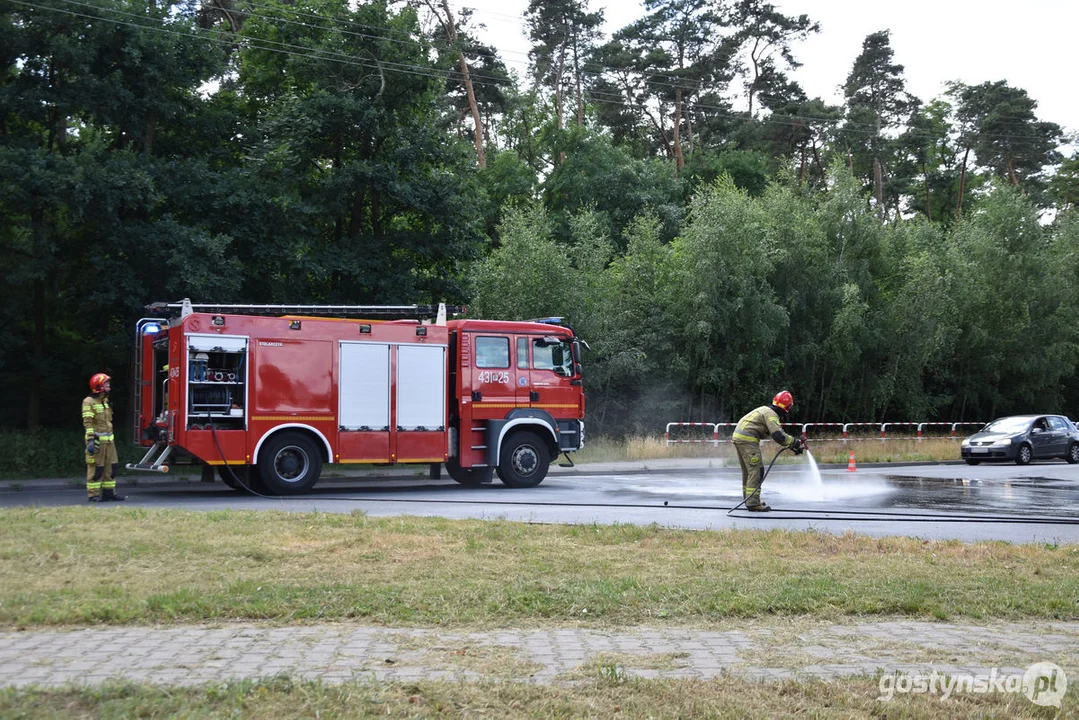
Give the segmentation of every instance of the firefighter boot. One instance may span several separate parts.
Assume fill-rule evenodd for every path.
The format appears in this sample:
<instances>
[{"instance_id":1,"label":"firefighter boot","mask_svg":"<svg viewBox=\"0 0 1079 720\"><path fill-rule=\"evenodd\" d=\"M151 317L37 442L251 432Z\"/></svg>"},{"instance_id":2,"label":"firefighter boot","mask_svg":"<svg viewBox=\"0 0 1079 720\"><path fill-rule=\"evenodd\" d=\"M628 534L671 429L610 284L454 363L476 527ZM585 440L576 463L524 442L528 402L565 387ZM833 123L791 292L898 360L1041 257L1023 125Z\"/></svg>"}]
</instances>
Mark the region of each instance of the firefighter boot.
<instances>
[{"instance_id":1,"label":"firefighter boot","mask_svg":"<svg viewBox=\"0 0 1079 720\"><path fill-rule=\"evenodd\" d=\"M92 462L88 465L86 486L88 494L88 502L97 503L102 501L102 484L103 468L95 467Z\"/></svg>"},{"instance_id":2,"label":"firefighter boot","mask_svg":"<svg viewBox=\"0 0 1079 720\"><path fill-rule=\"evenodd\" d=\"M121 495L117 495L113 488L103 489L101 500L104 501L126 501L126 496Z\"/></svg>"}]
</instances>

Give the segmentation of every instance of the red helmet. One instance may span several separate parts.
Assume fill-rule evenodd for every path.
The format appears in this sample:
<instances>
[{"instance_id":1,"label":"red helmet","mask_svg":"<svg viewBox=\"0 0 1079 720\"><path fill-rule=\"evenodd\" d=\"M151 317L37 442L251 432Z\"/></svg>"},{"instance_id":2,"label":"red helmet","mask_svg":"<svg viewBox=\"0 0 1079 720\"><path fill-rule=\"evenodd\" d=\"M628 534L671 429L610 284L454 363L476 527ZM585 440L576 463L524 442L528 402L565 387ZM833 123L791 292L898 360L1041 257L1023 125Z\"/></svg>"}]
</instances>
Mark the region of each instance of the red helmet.
<instances>
[{"instance_id":1,"label":"red helmet","mask_svg":"<svg viewBox=\"0 0 1079 720\"><path fill-rule=\"evenodd\" d=\"M785 411L789 412L795 403L792 395L788 390L783 390L777 393L773 399L772 404L781 408Z\"/></svg>"},{"instance_id":2,"label":"red helmet","mask_svg":"<svg viewBox=\"0 0 1079 720\"><path fill-rule=\"evenodd\" d=\"M103 391L103 385L111 380L110 376L104 373L96 373L90 378L89 385L92 393L98 393Z\"/></svg>"}]
</instances>

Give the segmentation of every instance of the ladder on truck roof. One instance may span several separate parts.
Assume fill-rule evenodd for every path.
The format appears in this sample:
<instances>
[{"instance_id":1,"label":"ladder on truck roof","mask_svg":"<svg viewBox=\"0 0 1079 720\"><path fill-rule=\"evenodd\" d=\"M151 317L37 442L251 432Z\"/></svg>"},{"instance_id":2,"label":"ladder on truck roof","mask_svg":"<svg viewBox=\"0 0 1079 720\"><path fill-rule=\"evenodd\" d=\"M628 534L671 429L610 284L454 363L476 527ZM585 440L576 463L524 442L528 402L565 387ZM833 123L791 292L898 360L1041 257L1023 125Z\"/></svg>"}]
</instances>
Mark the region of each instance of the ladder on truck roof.
<instances>
[{"instance_id":1,"label":"ladder on truck roof","mask_svg":"<svg viewBox=\"0 0 1079 720\"><path fill-rule=\"evenodd\" d=\"M401 319L426 318L435 317L434 324L445 325L447 313L454 315L463 314L467 309L463 306L448 306L444 303L433 305L311 305L289 304L196 304L186 298L182 301L173 303L159 302L145 306L149 312L177 316L181 318L196 312L202 313L270 316L299 315L321 317L375 317Z\"/></svg>"}]
</instances>

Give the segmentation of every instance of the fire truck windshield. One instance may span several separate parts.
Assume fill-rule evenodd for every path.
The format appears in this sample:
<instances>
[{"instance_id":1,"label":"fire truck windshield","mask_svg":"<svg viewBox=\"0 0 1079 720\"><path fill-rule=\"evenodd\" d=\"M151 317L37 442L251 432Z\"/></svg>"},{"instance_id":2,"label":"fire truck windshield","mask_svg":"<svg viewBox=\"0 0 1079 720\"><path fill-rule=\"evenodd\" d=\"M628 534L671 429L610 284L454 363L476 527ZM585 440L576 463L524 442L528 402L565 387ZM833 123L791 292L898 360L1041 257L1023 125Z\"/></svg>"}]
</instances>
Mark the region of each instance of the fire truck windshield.
<instances>
[{"instance_id":1,"label":"fire truck windshield","mask_svg":"<svg viewBox=\"0 0 1079 720\"><path fill-rule=\"evenodd\" d=\"M558 375L568 377L573 375L573 364L571 347L568 341L551 338L533 340L533 368L538 369L545 369L554 371Z\"/></svg>"}]
</instances>

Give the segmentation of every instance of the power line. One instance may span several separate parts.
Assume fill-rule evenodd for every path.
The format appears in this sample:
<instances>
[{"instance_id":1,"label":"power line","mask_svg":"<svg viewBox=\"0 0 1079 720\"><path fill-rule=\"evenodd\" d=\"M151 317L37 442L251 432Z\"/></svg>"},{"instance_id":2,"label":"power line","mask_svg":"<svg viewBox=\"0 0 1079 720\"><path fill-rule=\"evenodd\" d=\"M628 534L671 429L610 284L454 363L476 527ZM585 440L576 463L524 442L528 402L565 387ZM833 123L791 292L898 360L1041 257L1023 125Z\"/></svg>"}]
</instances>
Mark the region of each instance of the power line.
<instances>
[{"instance_id":1,"label":"power line","mask_svg":"<svg viewBox=\"0 0 1079 720\"><path fill-rule=\"evenodd\" d=\"M323 60L370 69L380 69L384 66L392 66L399 72L433 78L445 79L451 73L439 74L435 69L386 61L370 62L356 59L338 52L320 50L276 41L257 38L237 37L232 40L206 32L188 32L174 27L149 25L141 22L132 22L64 9L39 5L25 0L8 0L13 4L85 18L170 35L204 40L225 46L245 45L251 48L312 60ZM69 4L88 5L75 0L60 0ZM142 16L114 11L133 17L142 18ZM421 68L425 72L415 72L415 68ZM295 52L289 48L305 51Z\"/></svg>"},{"instance_id":2,"label":"power line","mask_svg":"<svg viewBox=\"0 0 1079 720\"><path fill-rule=\"evenodd\" d=\"M14 4L163 33L208 40L226 46L244 45L253 49L276 52L294 57L334 62L379 71L389 68L401 73L441 80L464 80L460 71L389 61L365 61L343 53L302 46L263 38L239 37L230 40L205 32L189 32L177 29L176 25L153 25L145 23L155 19L116 9L107 9L79 0L59 0L68 4L134 18L138 22L127 22L118 19L42 5L24 0L10 0ZM842 118L826 118L802 115L778 115L774 113L765 118L754 120L762 124L786 127L798 122L830 126L859 134L875 137L877 131L872 124L844 122ZM282 22L302 27L337 32L367 39L414 45L421 48L427 47L418 40L395 40L379 35L352 32L331 26L313 24L280 17L246 13L251 17ZM686 110L715 111L713 117L736 121L750 120L743 114L730 113L728 107L687 101ZM587 94L591 102L626 108L632 103L621 94L590 89ZM470 75L476 85L502 87L507 84L507 79L471 71ZM396 29L319 16L308 13L298 13L333 23L350 24L401 35ZM656 89L674 89L680 86L654 80L640 79L642 85ZM601 78L604 71L628 70L592 63L600 71L584 70L585 74ZM1032 139L1033 136L993 134L982 136L1006 139ZM939 135L907 131L908 136L939 140ZM634 76L645 74L632 70L627 71ZM674 76L658 75L669 78Z\"/></svg>"},{"instance_id":3,"label":"power line","mask_svg":"<svg viewBox=\"0 0 1079 720\"><path fill-rule=\"evenodd\" d=\"M391 67L402 73L442 80L454 79L461 81L464 76L457 70L438 70L429 66L422 66L386 61L368 62L337 52L314 49L288 43L257 38L243 37L232 40L207 33L189 32L172 27L151 25L141 22L148 19L144 16L117 10L108 10L116 14L124 15L139 20L134 22L41 5L23 0L11 0L12 3L46 11L56 12L160 33L206 40L224 46L244 45L248 48L278 53L299 58L328 61L380 71L384 65ZM628 106L621 95L592 90L589 94L593 102L621 107ZM472 72L471 76L476 84L486 86L505 86L505 79ZM709 109L727 111L725 107L691 103L686 108ZM100 9L95 6L75 0L59 0L69 4ZM746 120L743 116L720 113L716 116L736 120ZM786 125L770 118L761 122L768 124ZM648 84L670 87L660 83L643 81ZM798 118L791 116L795 120L813 120L810 118ZM616 98L610 101L599 96ZM820 120L834 124L835 120Z\"/></svg>"}]
</instances>

